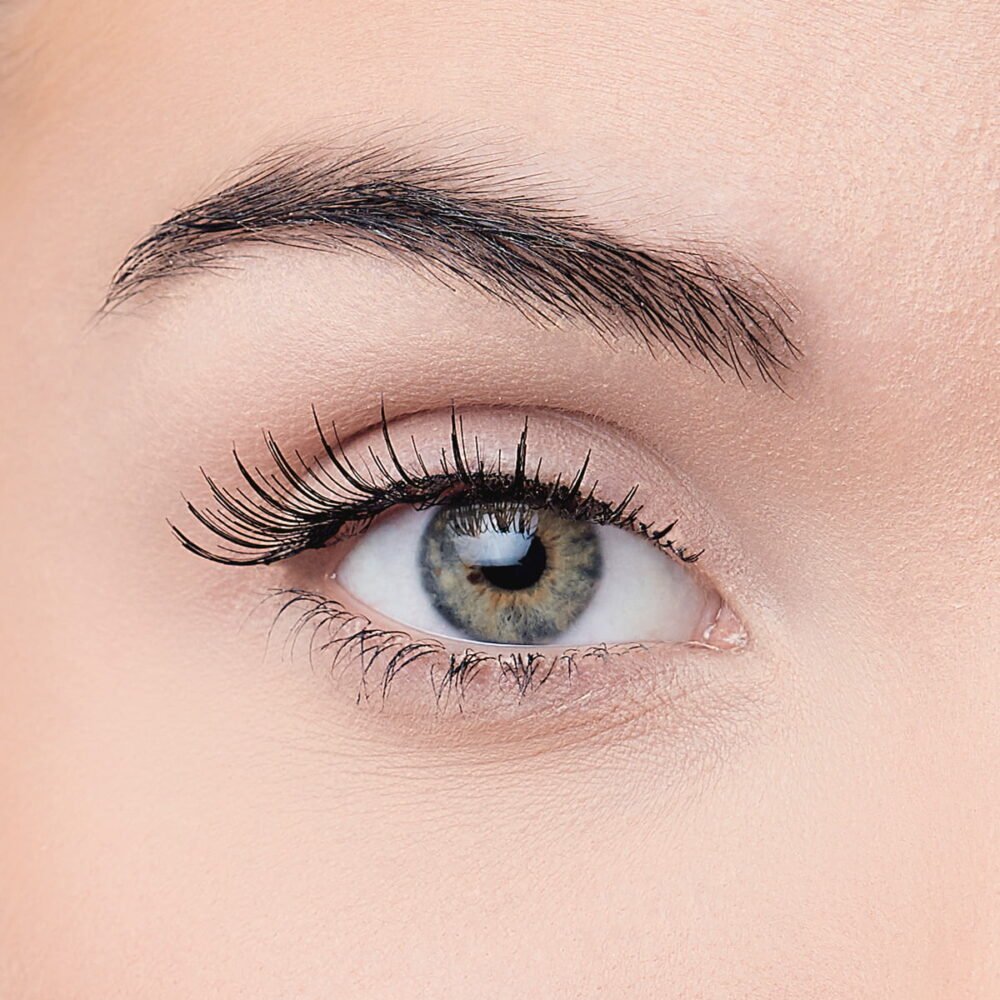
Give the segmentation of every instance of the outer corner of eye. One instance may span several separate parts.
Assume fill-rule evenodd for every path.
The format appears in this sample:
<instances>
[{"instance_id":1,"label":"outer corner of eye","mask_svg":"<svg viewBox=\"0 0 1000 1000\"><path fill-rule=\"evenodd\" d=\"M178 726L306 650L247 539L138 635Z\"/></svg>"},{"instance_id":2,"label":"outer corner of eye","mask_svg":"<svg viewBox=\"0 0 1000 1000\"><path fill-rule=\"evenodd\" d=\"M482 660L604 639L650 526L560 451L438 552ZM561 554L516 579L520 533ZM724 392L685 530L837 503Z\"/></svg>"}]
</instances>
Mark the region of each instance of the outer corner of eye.
<instances>
[{"instance_id":1,"label":"outer corner of eye","mask_svg":"<svg viewBox=\"0 0 1000 1000\"><path fill-rule=\"evenodd\" d=\"M403 511L371 526L336 568L337 585L378 614L404 626L452 640L519 646L555 645L573 647L639 642L694 643L718 649L734 649L745 643L745 629L720 596L687 565L626 528L572 519L552 510L532 510L499 519L484 505L472 504Z\"/></svg>"}]
</instances>

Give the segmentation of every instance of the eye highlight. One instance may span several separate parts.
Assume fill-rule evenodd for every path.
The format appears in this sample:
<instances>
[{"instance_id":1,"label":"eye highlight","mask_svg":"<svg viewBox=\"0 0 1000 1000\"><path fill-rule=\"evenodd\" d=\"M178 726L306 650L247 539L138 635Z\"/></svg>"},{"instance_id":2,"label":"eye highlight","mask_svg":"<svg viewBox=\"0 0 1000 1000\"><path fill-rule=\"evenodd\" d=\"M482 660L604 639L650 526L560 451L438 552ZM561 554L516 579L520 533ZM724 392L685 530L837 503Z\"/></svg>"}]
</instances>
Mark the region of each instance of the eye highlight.
<instances>
[{"instance_id":1,"label":"eye highlight","mask_svg":"<svg viewBox=\"0 0 1000 1000\"><path fill-rule=\"evenodd\" d=\"M266 471L233 455L243 485L229 486L204 473L213 502L204 506L187 503L190 514L212 537L204 542L175 525L173 531L187 550L219 564L247 566L286 563L286 600L279 618L293 609L303 614L293 633L313 629L309 650L360 662L363 691L377 666L383 697L394 678L427 666L436 693L460 687L486 671L513 681L521 695L559 670L569 676L581 662L603 660L653 642L732 647L730 623L722 598L689 566L699 558L674 542L674 519L659 527L644 519L638 484L627 489L616 504L605 499L588 449L572 475L545 473L542 458L528 459L528 419L512 439L494 425L511 425L510 414L484 412L490 438L465 434L464 419L453 409L440 446L422 447L437 434L410 434L402 452L383 409L377 435L342 442L334 428L328 435L312 411L321 450L307 459L298 449L287 454L269 432L264 437L272 468ZM548 439L564 456L575 432L557 426ZM495 446L506 438L514 448ZM396 422L406 428L416 417Z\"/></svg>"}]
</instances>

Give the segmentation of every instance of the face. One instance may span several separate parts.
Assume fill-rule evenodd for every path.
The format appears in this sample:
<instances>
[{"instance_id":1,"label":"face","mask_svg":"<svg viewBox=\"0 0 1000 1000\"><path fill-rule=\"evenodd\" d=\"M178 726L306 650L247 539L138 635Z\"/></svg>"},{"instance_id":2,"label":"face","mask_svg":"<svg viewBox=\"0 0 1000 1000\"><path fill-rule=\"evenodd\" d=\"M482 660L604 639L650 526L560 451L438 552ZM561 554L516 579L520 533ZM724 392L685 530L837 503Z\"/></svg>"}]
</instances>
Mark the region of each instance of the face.
<instances>
[{"instance_id":1,"label":"face","mask_svg":"<svg viewBox=\"0 0 1000 1000\"><path fill-rule=\"evenodd\" d=\"M5 7L0 127L0 300L4 433L0 880L1 992L8 997L716 996L895 998L996 996L1000 975L997 605L996 9L989 3L801 9L779 4L367 4L24 2Z\"/></svg>"}]
</instances>

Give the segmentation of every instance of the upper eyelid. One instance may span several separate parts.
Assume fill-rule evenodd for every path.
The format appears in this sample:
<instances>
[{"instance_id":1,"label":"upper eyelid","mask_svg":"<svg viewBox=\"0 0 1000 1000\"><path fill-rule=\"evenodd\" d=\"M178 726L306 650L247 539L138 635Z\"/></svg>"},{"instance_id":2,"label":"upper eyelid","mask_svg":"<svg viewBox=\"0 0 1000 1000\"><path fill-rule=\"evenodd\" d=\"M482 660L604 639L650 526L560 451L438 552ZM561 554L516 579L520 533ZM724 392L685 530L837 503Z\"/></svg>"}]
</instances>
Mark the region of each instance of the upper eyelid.
<instances>
[{"instance_id":1,"label":"upper eyelid","mask_svg":"<svg viewBox=\"0 0 1000 1000\"><path fill-rule=\"evenodd\" d=\"M233 245L252 242L326 250L356 246L414 257L546 321L569 316L585 320L610 342L629 337L648 347L665 346L684 359L699 358L720 375L729 370L741 381L756 377L775 382L800 353L785 331L792 310L786 296L746 263L739 278L733 266L696 249L657 250L619 237L516 184L497 182L496 173L456 157L444 162L374 144L338 152L299 146L287 147L257 161L229 185L167 219L131 249L113 278L102 310L106 312L168 277L210 267Z\"/></svg>"},{"instance_id":2,"label":"upper eyelid","mask_svg":"<svg viewBox=\"0 0 1000 1000\"><path fill-rule=\"evenodd\" d=\"M187 500L186 507L195 520L225 543L216 553L206 548L172 523L170 528L185 548L205 559L231 565L258 565L276 562L309 548L316 548L340 533L345 524L365 522L399 504L420 502L429 505L439 504L454 487L465 485L481 503L492 490L503 502L513 498L542 506L560 506L577 517L635 531L685 562L696 562L701 554L675 545L672 536L676 519L659 528L641 519L642 505L634 505L635 486L614 504L596 498L593 485L587 493L582 489L590 461L589 451L572 478L543 476L541 460L532 468L528 453L528 423L526 418L516 445L513 469L501 469L501 455L487 456L480 451L478 436L469 447L461 415L451 408L450 455L443 449L436 472L425 462L411 437L416 466L409 472L395 447L383 404L380 428L389 461L382 460L369 445L368 453L377 472L358 470L334 429L331 441L313 407L313 418L326 458L343 478L339 482L315 458L310 463L296 450L297 467L290 461L271 433L265 433L268 450L275 462L277 474L249 468L234 449L233 457L240 476L252 492L224 487L202 470L217 508L202 508Z\"/></svg>"}]
</instances>

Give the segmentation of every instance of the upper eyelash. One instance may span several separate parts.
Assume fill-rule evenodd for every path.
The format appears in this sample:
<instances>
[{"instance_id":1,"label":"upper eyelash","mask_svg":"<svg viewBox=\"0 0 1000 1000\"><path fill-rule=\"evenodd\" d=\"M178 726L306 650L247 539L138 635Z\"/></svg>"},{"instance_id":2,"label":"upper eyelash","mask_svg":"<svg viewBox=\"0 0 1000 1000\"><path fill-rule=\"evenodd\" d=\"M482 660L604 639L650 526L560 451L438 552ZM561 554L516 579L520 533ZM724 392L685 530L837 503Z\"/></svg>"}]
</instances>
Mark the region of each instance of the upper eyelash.
<instances>
[{"instance_id":1,"label":"upper eyelash","mask_svg":"<svg viewBox=\"0 0 1000 1000\"><path fill-rule=\"evenodd\" d=\"M185 501L190 514L221 541L214 549L204 547L171 522L170 528L185 548L204 558L227 565L261 565L274 563L309 548L322 547L351 526L365 527L379 514L400 505L422 509L460 500L462 504L490 504L500 523L515 518L517 509L554 509L572 518L631 530L686 562L695 562L701 553L690 554L670 539L676 520L659 529L641 519L642 505L634 503L638 487L632 487L619 503L613 505L595 497L596 480L585 493L582 487L591 459L589 450L576 474L566 483L560 474L550 480L543 479L541 459L530 470L527 452L528 422L526 418L515 451L514 469L502 472L502 452L488 464L476 436L470 453L466 443L461 415L452 406L449 448L440 449L437 472L430 470L411 435L410 439L416 471L407 470L393 441L384 405L380 412L381 435L386 448L388 463L370 447L362 469L349 458L334 425L331 438L324 431L314 406L311 414L329 469L317 456L310 462L296 449L293 464L269 431L263 436L276 471L268 473L245 464L234 448L233 458L245 486L229 489L201 470L216 505L215 509Z\"/></svg>"}]
</instances>

